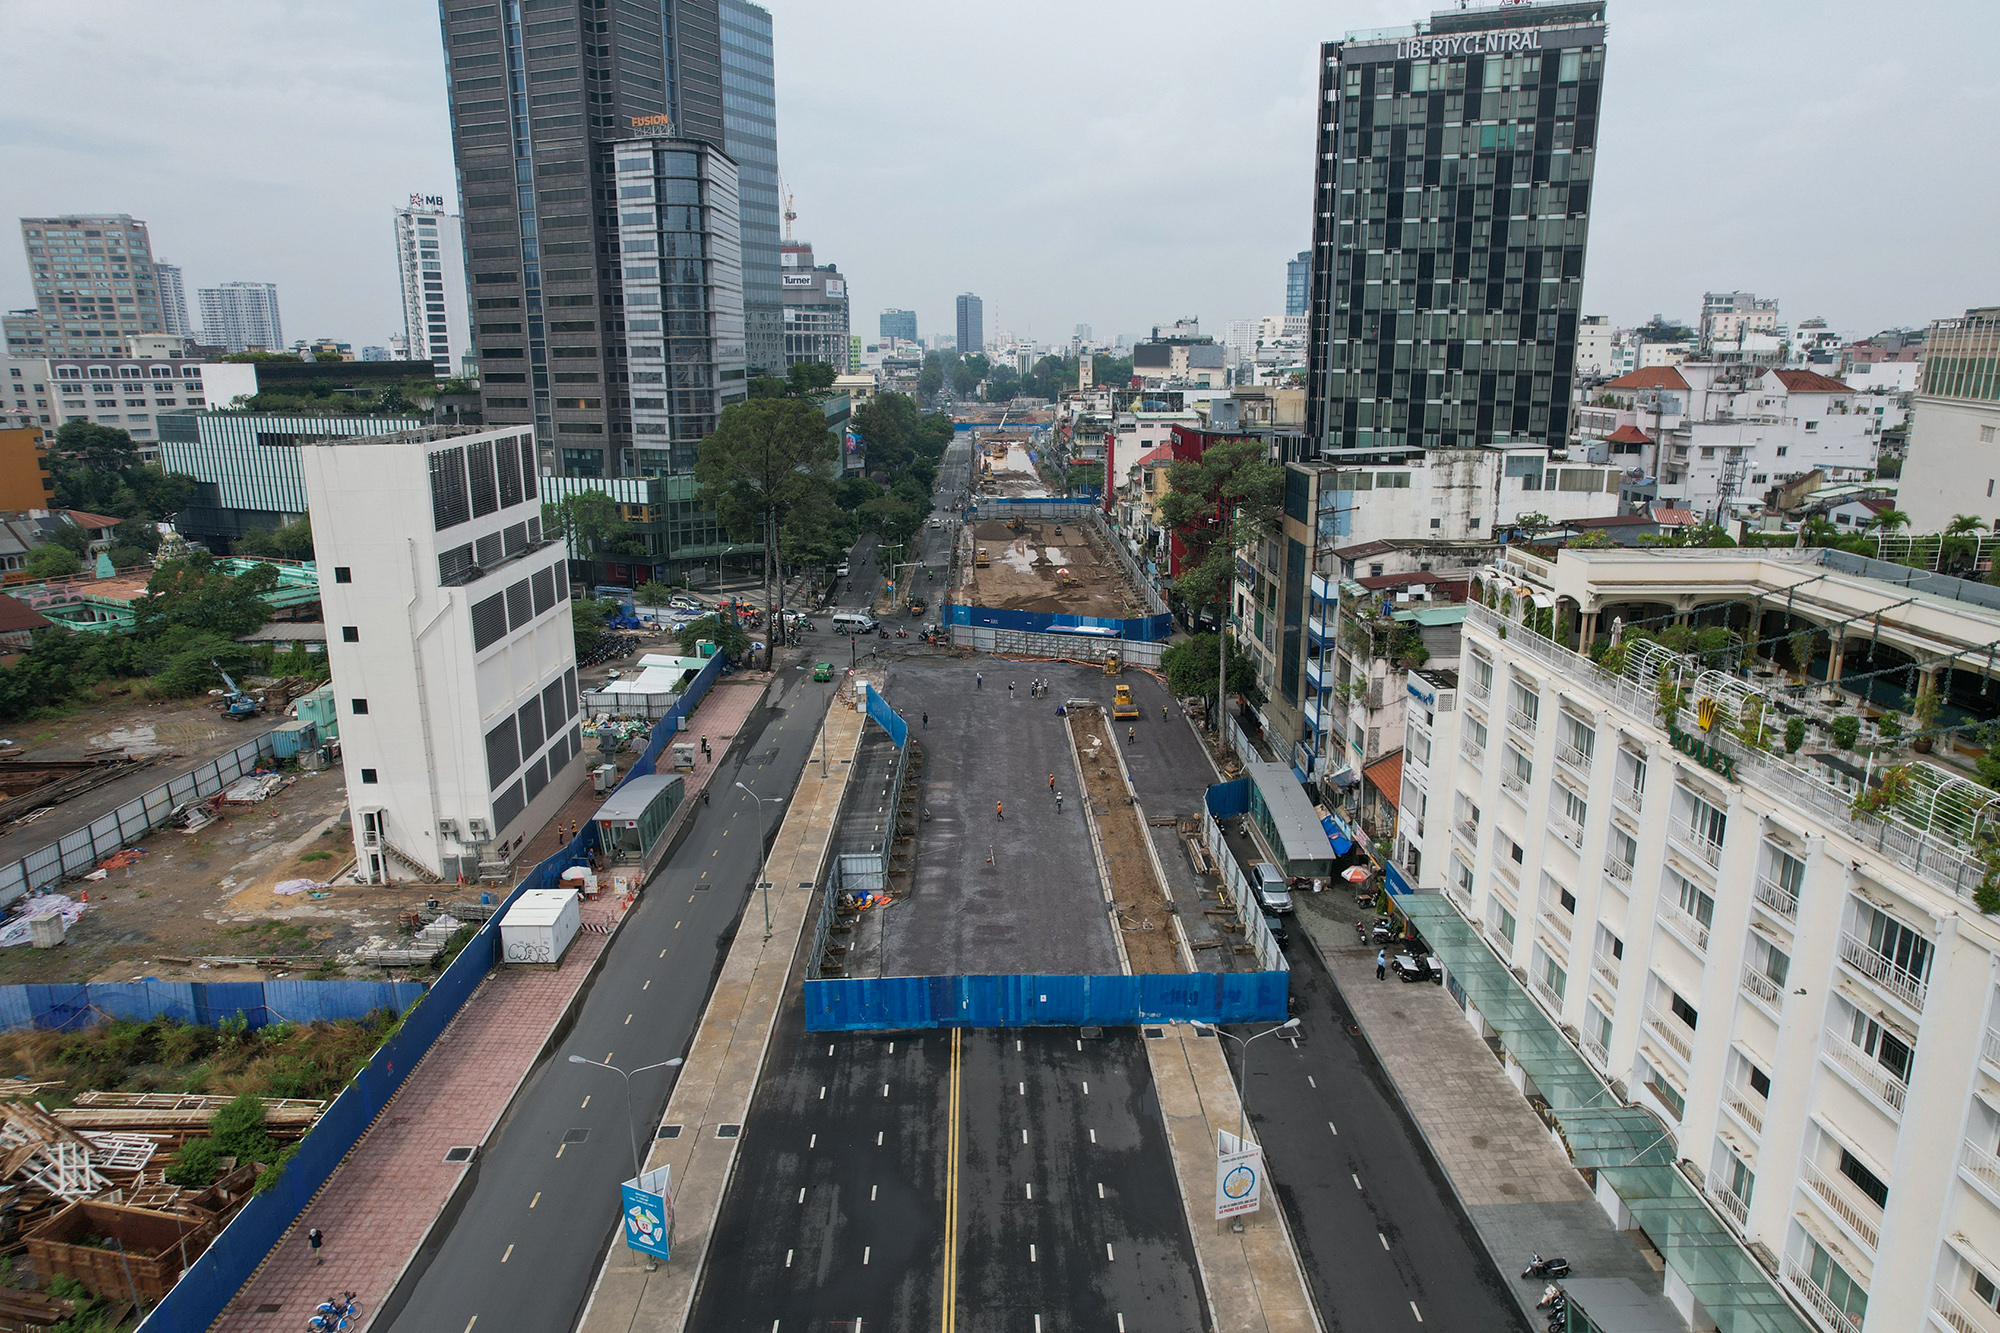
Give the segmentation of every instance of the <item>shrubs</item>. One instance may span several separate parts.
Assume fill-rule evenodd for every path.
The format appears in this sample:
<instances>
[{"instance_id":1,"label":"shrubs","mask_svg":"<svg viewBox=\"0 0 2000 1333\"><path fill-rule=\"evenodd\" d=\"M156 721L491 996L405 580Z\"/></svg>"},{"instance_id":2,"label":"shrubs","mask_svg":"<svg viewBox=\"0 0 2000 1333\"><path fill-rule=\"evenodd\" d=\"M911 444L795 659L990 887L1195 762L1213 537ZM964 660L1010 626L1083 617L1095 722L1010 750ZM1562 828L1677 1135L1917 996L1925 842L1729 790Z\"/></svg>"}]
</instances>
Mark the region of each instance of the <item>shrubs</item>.
<instances>
[{"instance_id":1,"label":"shrubs","mask_svg":"<svg viewBox=\"0 0 2000 1333\"><path fill-rule=\"evenodd\" d=\"M1854 715L1842 715L1834 719L1830 729L1836 747L1843 752L1852 751L1859 736L1861 719Z\"/></svg>"},{"instance_id":2,"label":"shrubs","mask_svg":"<svg viewBox=\"0 0 2000 1333\"><path fill-rule=\"evenodd\" d=\"M248 1092L234 1099L214 1115L208 1135L187 1140L165 1173L167 1181L190 1188L202 1188L212 1183L220 1172L223 1158L235 1158L238 1164L249 1162L275 1163L280 1152L264 1130L265 1111L262 1099Z\"/></svg>"}]
</instances>

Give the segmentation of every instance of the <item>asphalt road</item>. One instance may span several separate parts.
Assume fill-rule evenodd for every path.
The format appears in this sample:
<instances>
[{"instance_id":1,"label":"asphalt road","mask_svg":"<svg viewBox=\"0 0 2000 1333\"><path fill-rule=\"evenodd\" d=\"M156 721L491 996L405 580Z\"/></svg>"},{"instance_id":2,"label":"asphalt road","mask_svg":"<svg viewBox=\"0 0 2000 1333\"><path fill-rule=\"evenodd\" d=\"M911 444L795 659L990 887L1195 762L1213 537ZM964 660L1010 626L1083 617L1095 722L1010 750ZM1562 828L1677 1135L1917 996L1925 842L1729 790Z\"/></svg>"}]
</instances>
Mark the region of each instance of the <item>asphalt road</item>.
<instances>
[{"instance_id":1,"label":"asphalt road","mask_svg":"<svg viewBox=\"0 0 2000 1333\"><path fill-rule=\"evenodd\" d=\"M667 1103L672 1070L660 1069L633 1077L629 1119L623 1079L608 1070L568 1063L572 1053L630 1070L680 1056L704 1010L717 968L743 912L759 911L749 891L761 862L758 803L733 787L739 779L761 795L789 797L809 754L834 686L812 682L802 663L784 669L770 703L739 733L683 841L643 893L553 1053L533 1071L474 1167L474 1183L387 1302L375 1327L405 1333L458 1333L477 1315L483 1328L564 1329L578 1318L619 1217L618 1183L633 1174L632 1125L649 1134ZM786 807L764 803L764 829L776 830Z\"/></svg>"},{"instance_id":2,"label":"asphalt road","mask_svg":"<svg viewBox=\"0 0 2000 1333\"><path fill-rule=\"evenodd\" d=\"M1296 939L1286 950L1302 1039L1295 1045L1273 1035L1250 1046L1247 1107L1257 1138L1265 1145L1271 1180L1284 1207L1328 1333L1431 1328L1526 1332L1528 1327L1507 1283L1488 1258L1443 1174L1364 1039L1348 1030L1348 1012L1335 983L1306 942ZM1243 1086L1242 1047L1231 1041L1228 1054ZM1271 1025L1230 1029L1245 1037Z\"/></svg>"},{"instance_id":3,"label":"asphalt road","mask_svg":"<svg viewBox=\"0 0 2000 1333\"><path fill-rule=\"evenodd\" d=\"M813 1330L958 1328L974 1333L1035 1329L1198 1329L1206 1326L1194 1261L1139 1033L1114 1029L1087 1039L1073 1028L807 1034L795 992L782 1014L688 1326L694 1330Z\"/></svg>"}]
</instances>

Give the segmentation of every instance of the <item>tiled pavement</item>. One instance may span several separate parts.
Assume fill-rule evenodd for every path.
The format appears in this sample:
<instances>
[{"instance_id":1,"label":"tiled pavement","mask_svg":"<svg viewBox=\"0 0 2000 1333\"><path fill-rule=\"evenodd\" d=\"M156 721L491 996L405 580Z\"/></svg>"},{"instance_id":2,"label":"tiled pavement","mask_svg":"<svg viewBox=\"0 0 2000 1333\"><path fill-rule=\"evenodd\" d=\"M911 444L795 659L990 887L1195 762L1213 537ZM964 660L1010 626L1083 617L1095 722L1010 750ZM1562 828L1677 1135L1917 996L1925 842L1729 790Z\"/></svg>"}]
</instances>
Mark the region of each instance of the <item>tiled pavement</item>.
<instances>
[{"instance_id":1,"label":"tiled pavement","mask_svg":"<svg viewBox=\"0 0 2000 1333\"><path fill-rule=\"evenodd\" d=\"M1297 917L1332 974L1346 1003L1448 1177L1485 1245L1529 1311L1543 1284L1515 1278L1531 1252L1568 1257L1578 1277L1631 1280L1671 1316L1673 1308L1660 1293L1662 1264L1656 1253L1642 1246L1637 1232L1618 1232L1542 1121L1503 1072L1501 1064L1442 987L1374 979L1375 947L1358 945L1351 925L1357 914L1346 894L1329 893L1303 898Z\"/></svg>"},{"instance_id":2,"label":"tiled pavement","mask_svg":"<svg viewBox=\"0 0 2000 1333\"><path fill-rule=\"evenodd\" d=\"M609 942L607 935L588 930L578 935L559 967L549 972L498 968L483 982L369 1130L213 1327L220 1333L258 1333L299 1328L318 1302L334 1292L354 1290L366 1320L388 1295L468 1167L443 1161L448 1147L484 1144L551 1033ZM690 784L700 790L764 695L769 676L755 672L714 685L693 717L693 731L710 737L712 756L698 763ZM557 815L557 822L585 819L599 802L587 779ZM554 824L531 839L519 865L532 866L560 845ZM585 925L612 927L619 916L617 903L600 899L584 908ZM314 1266L303 1237L315 1225L326 1235L322 1265Z\"/></svg>"}]
</instances>

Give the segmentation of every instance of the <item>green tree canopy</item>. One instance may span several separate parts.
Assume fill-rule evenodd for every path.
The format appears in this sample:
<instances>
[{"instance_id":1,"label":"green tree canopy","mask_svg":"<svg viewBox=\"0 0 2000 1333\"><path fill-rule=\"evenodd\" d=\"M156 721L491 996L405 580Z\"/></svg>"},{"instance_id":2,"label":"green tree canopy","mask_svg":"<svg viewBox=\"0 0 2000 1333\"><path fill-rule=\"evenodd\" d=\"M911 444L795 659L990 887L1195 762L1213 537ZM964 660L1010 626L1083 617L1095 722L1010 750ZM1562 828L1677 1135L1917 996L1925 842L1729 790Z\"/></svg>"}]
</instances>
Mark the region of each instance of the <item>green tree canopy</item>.
<instances>
[{"instance_id":1,"label":"green tree canopy","mask_svg":"<svg viewBox=\"0 0 2000 1333\"><path fill-rule=\"evenodd\" d=\"M80 566L79 555L64 545L53 541L31 550L24 563L24 569L32 577L38 579L57 579L69 577L76 574Z\"/></svg>"},{"instance_id":2,"label":"green tree canopy","mask_svg":"<svg viewBox=\"0 0 2000 1333\"><path fill-rule=\"evenodd\" d=\"M697 645L704 640L714 642L719 650L733 661L740 663L747 660L750 649L750 637L742 627L730 619L711 614L690 622L679 634L679 642L683 656L695 656Z\"/></svg>"},{"instance_id":3,"label":"green tree canopy","mask_svg":"<svg viewBox=\"0 0 2000 1333\"><path fill-rule=\"evenodd\" d=\"M1168 469L1169 491L1160 504L1164 523L1183 544L1187 561L1173 588L1188 606L1198 607L1225 602L1233 576L1235 551L1278 532L1284 483L1282 467L1269 461L1267 447L1256 439L1226 440L1210 446L1199 462L1177 461Z\"/></svg>"},{"instance_id":4,"label":"green tree canopy","mask_svg":"<svg viewBox=\"0 0 2000 1333\"><path fill-rule=\"evenodd\" d=\"M1212 698L1215 694L1218 664L1218 647L1215 633L1200 633L1174 643L1162 653L1162 664L1171 693L1181 697L1207 696ZM1228 684L1231 693L1255 697L1258 691L1256 665L1232 638L1228 648L1229 658Z\"/></svg>"},{"instance_id":5,"label":"green tree canopy","mask_svg":"<svg viewBox=\"0 0 2000 1333\"><path fill-rule=\"evenodd\" d=\"M303 516L279 527L252 529L242 534L234 544L234 554L261 559L280 559L294 561L309 561L315 558L310 518Z\"/></svg>"},{"instance_id":6,"label":"green tree canopy","mask_svg":"<svg viewBox=\"0 0 2000 1333\"><path fill-rule=\"evenodd\" d=\"M583 490L542 506L544 533L562 536L573 559L590 559L608 551L628 534L628 526L620 517L617 503L605 492L598 490Z\"/></svg>"},{"instance_id":7,"label":"green tree canopy","mask_svg":"<svg viewBox=\"0 0 2000 1333\"><path fill-rule=\"evenodd\" d=\"M262 563L235 577L223 570L208 553L197 550L157 566L149 580L146 593L134 602L135 634L147 639L175 628L217 634L230 638L247 634L265 624L269 610L261 595L279 585L277 569Z\"/></svg>"}]
</instances>

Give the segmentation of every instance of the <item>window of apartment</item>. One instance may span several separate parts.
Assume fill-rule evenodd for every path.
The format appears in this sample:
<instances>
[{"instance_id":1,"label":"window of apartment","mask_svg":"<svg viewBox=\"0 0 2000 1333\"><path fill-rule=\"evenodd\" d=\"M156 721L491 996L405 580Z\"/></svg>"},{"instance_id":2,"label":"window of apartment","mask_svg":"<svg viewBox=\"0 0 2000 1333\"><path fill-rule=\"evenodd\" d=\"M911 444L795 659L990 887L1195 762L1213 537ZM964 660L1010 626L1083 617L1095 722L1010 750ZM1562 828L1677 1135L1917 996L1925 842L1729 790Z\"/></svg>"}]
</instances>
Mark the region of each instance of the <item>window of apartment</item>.
<instances>
[{"instance_id":1,"label":"window of apartment","mask_svg":"<svg viewBox=\"0 0 2000 1333\"><path fill-rule=\"evenodd\" d=\"M1989 1308L2000 1313L2000 1286L1982 1272L1975 1270L1972 1277L1971 1287L1976 1297ZM1988 427L1989 432L1994 428Z\"/></svg>"},{"instance_id":2,"label":"window of apartment","mask_svg":"<svg viewBox=\"0 0 2000 1333\"><path fill-rule=\"evenodd\" d=\"M1675 905L1706 932L1712 922L1714 903L1713 897L1691 881L1676 873L1668 871L1669 885L1674 894Z\"/></svg>"},{"instance_id":3,"label":"window of apartment","mask_svg":"<svg viewBox=\"0 0 2000 1333\"><path fill-rule=\"evenodd\" d=\"M370 768L363 768L361 771L361 783L371 785L377 783L377 770Z\"/></svg>"},{"instance_id":4,"label":"window of apartment","mask_svg":"<svg viewBox=\"0 0 2000 1333\"><path fill-rule=\"evenodd\" d=\"M1913 1039L1908 1040L1869 1014L1854 1009L1852 1013L1850 1036L1852 1044L1877 1062L1885 1070L1901 1082L1908 1083L1914 1059Z\"/></svg>"},{"instance_id":5,"label":"window of apartment","mask_svg":"<svg viewBox=\"0 0 2000 1333\"><path fill-rule=\"evenodd\" d=\"M1863 1162L1844 1147L1839 1152L1838 1171L1855 1184L1860 1191L1876 1203L1878 1207L1886 1207L1888 1185Z\"/></svg>"},{"instance_id":6,"label":"window of apartment","mask_svg":"<svg viewBox=\"0 0 2000 1333\"><path fill-rule=\"evenodd\" d=\"M1979 428L1979 439L1981 443L1993 443L2000 438L2000 428L1993 425L1986 425Z\"/></svg>"},{"instance_id":7,"label":"window of apartment","mask_svg":"<svg viewBox=\"0 0 2000 1333\"><path fill-rule=\"evenodd\" d=\"M1846 1271L1819 1242L1807 1234L1805 1238L1805 1267L1811 1282L1857 1327L1863 1326L1866 1317L1867 1295L1866 1289Z\"/></svg>"},{"instance_id":8,"label":"window of apartment","mask_svg":"<svg viewBox=\"0 0 2000 1333\"><path fill-rule=\"evenodd\" d=\"M1691 1030L1698 1029L1698 1012L1694 1006L1677 992L1669 990L1669 1008L1673 1015Z\"/></svg>"},{"instance_id":9,"label":"window of apartment","mask_svg":"<svg viewBox=\"0 0 2000 1333\"><path fill-rule=\"evenodd\" d=\"M1565 997L1567 978L1566 971L1544 950L1538 944L1534 951L1532 975L1560 1002Z\"/></svg>"},{"instance_id":10,"label":"window of apartment","mask_svg":"<svg viewBox=\"0 0 2000 1333\"><path fill-rule=\"evenodd\" d=\"M1559 755L1570 761L1587 767L1594 757L1595 727L1565 710L1560 713L1558 733ZM1565 750L1574 752L1565 754Z\"/></svg>"},{"instance_id":11,"label":"window of apartment","mask_svg":"<svg viewBox=\"0 0 2000 1333\"><path fill-rule=\"evenodd\" d=\"M367 715L369 711L368 699L363 698L353 698L351 702L351 713L355 715Z\"/></svg>"},{"instance_id":12,"label":"window of apartment","mask_svg":"<svg viewBox=\"0 0 2000 1333\"><path fill-rule=\"evenodd\" d=\"M336 584L348 584L352 583L351 571L350 567L335 567L334 572Z\"/></svg>"},{"instance_id":13,"label":"window of apartment","mask_svg":"<svg viewBox=\"0 0 2000 1333\"><path fill-rule=\"evenodd\" d=\"M1451 862L1454 879L1461 893L1469 897L1473 892L1475 881L1472 869L1454 854Z\"/></svg>"},{"instance_id":14,"label":"window of apartment","mask_svg":"<svg viewBox=\"0 0 2000 1333\"><path fill-rule=\"evenodd\" d=\"M1932 945L1926 938L1912 928L1866 904L1856 904L1865 918L1865 937L1870 948L1917 982L1927 981Z\"/></svg>"},{"instance_id":15,"label":"window of apartment","mask_svg":"<svg viewBox=\"0 0 2000 1333\"><path fill-rule=\"evenodd\" d=\"M1507 908L1496 900L1492 905L1496 914L1495 926L1501 936L1507 940L1510 945L1514 943L1516 938L1517 920Z\"/></svg>"},{"instance_id":16,"label":"window of apartment","mask_svg":"<svg viewBox=\"0 0 2000 1333\"><path fill-rule=\"evenodd\" d=\"M1503 783L1512 790L1520 790L1532 781L1532 763L1510 744L1503 747Z\"/></svg>"},{"instance_id":17,"label":"window of apartment","mask_svg":"<svg viewBox=\"0 0 2000 1333\"><path fill-rule=\"evenodd\" d=\"M352 643L359 642L358 626L343 626L341 632L343 642Z\"/></svg>"},{"instance_id":18,"label":"window of apartment","mask_svg":"<svg viewBox=\"0 0 2000 1333\"><path fill-rule=\"evenodd\" d=\"M1476 718L1467 715L1463 720L1465 739L1465 749L1469 755L1485 751L1488 743L1488 728Z\"/></svg>"},{"instance_id":19,"label":"window of apartment","mask_svg":"<svg viewBox=\"0 0 2000 1333\"><path fill-rule=\"evenodd\" d=\"M1608 829L1607 848L1609 859L1621 867L1628 878L1637 860L1637 846L1636 839L1614 824Z\"/></svg>"},{"instance_id":20,"label":"window of apartment","mask_svg":"<svg viewBox=\"0 0 2000 1333\"><path fill-rule=\"evenodd\" d=\"M1537 722L1539 715L1539 693L1516 682L1511 688L1509 699L1511 713L1521 714L1531 730Z\"/></svg>"},{"instance_id":21,"label":"window of apartment","mask_svg":"<svg viewBox=\"0 0 2000 1333\"><path fill-rule=\"evenodd\" d=\"M1642 797L1645 784L1647 766L1645 758L1631 750L1621 746L1618 752L1616 781L1614 790L1629 804L1636 806Z\"/></svg>"},{"instance_id":22,"label":"window of apartment","mask_svg":"<svg viewBox=\"0 0 2000 1333\"><path fill-rule=\"evenodd\" d=\"M1492 662L1475 653L1469 655L1468 660L1470 668L1471 693L1477 698L1484 699L1490 697L1493 681L1494 671Z\"/></svg>"},{"instance_id":23,"label":"window of apartment","mask_svg":"<svg viewBox=\"0 0 2000 1333\"><path fill-rule=\"evenodd\" d=\"M1724 1163L1721 1173L1723 1183L1729 1192L1747 1206L1752 1202L1754 1187L1754 1175L1750 1168L1731 1150L1724 1148Z\"/></svg>"},{"instance_id":24,"label":"window of apartment","mask_svg":"<svg viewBox=\"0 0 2000 1333\"><path fill-rule=\"evenodd\" d=\"M1747 966L1766 979L1777 992L1782 993L1788 981L1790 957L1766 937L1752 930L1749 936L1746 952Z\"/></svg>"},{"instance_id":25,"label":"window of apartment","mask_svg":"<svg viewBox=\"0 0 2000 1333\"><path fill-rule=\"evenodd\" d=\"M1560 793L1561 803L1561 815L1580 829L1587 824L1587 804L1584 798L1568 788L1559 784L1554 788Z\"/></svg>"},{"instance_id":26,"label":"window of apartment","mask_svg":"<svg viewBox=\"0 0 2000 1333\"><path fill-rule=\"evenodd\" d=\"M1683 824L1689 836L1697 843L1719 848L1724 843L1728 818L1723 810L1689 791L1683 789L1685 816Z\"/></svg>"}]
</instances>

